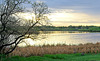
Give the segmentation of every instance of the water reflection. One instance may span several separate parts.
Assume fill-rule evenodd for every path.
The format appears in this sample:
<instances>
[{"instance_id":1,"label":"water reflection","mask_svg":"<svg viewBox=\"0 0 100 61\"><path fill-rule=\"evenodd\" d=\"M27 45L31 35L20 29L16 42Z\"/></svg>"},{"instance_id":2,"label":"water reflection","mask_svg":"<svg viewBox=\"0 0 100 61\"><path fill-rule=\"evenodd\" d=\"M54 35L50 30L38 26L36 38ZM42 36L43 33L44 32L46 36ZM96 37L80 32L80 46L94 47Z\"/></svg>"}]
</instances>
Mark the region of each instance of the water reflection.
<instances>
[{"instance_id":1,"label":"water reflection","mask_svg":"<svg viewBox=\"0 0 100 61\"><path fill-rule=\"evenodd\" d=\"M45 31L43 32L39 32L42 34L52 34L55 33L53 34L60 33L90 33L88 32L77 31Z\"/></svg>"},{"instance_id":2,"label":"water reflection","mask_svg":"<svg viewBox=\"0 0 100 61\"><path fill-rule=\"evenodd\" d=\"M100 33L78 32L78 31L46 31L47 32L41 33L38 37L38 38L40 38L40 39L37 39L33 41L33 40L31 40L31 45L39 46L39 45L42 46L42 45L48 45L49 44L49 45L52 45L53 44L53 45L57 45L57 44L66 44L66 45L69 45L69 44L80 44L81 42L83 45L84 43L96 43L96 42L99 42L100 39ZM30 40L29 39L27 39L27 42L30 42ZM45 36L45 38L41 38L42 37ZM34 43L33 42L34 42ZM33 43L33 44L32 44Z\"/></svg>"}]
</instances>

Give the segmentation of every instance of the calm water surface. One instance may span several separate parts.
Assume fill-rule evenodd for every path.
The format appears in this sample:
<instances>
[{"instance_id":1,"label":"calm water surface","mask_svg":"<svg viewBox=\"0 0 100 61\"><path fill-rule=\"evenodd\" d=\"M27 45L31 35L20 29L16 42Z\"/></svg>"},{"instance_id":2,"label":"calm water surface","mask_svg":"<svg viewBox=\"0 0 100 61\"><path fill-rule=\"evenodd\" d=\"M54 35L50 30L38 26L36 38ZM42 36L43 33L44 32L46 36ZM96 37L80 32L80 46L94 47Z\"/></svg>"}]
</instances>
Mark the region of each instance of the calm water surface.
<instances>
[{"instance_id":1,"label":"calm water surface","mask_svg":"<svg viewBox=\"0 0 100 61\"><path fill-rule=\"evenodd\" d=\"M46 31L44 35L43 33L38 36L46 36L46 38L42 39L34 40L36 41L31 41L31 39L26 39L29 40L31 45L44 45L45 43L45 45L49 44L50 45L55 44L53 45L61 44L65 44L69 45L74 44L80 44L89 43L93 43L100 42L100 33L93 33L85 32L71 31Z\"/></svg>"}]
</instances>

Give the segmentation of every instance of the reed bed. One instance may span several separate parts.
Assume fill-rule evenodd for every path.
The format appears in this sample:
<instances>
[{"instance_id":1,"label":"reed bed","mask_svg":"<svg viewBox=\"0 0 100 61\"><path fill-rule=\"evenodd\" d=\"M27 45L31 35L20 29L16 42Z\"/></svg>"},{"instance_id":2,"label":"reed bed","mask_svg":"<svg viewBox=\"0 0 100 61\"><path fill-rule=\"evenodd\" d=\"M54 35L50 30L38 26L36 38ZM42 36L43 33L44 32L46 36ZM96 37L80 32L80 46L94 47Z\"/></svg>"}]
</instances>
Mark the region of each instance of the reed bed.
<instances>
[{"instance_id":1,"label":"reed bed","mask_svg":"<svg viewBox=\"0 0 100 61\"><path fill-rule=\"evenodd\" d=\"M53 46L55 45L51 46L49 45L39 46L35 46L21 47L17 47L13 52L8 55L13 56L17 56L15 55L19 56L23 56L25 57L32 56L41 56L45 54L66 54L79 53L96 53L94 54L100 53L100 43L94 43L96 44L90 43L86 43L88 44L73 45L59 45Z\"/></svg>"}]
</instances>

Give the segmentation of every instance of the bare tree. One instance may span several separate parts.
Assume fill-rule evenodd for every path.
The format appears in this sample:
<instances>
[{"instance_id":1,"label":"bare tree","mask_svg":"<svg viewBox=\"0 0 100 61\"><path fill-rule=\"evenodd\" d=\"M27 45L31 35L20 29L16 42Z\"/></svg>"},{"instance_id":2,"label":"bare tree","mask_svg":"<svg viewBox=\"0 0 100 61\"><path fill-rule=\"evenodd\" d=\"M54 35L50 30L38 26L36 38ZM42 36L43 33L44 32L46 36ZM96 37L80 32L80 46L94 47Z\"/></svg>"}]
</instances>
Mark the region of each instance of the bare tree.
<instances>
[{"instance_id":1,"label":"bare tree","mask_svg":"<svg viewBox=\"0 0 100 61\"><path fill-rule=\"evenodd\" d=\"M19 16L16 15L16 13L21 12L23 12L23 9L22 5L21 7L22 3L26 2L26 0L0 0L1 4L0 2L0 54L8 54L12 52L22 40L23 39L24 39L30 36L29 32L30 30L31 29L35 26L43 25L44 23L47 24L47 18L48 20L47 16L44 15L47 14L48 10L48 8L46 4L42 2L36 2L32 4L33 11L35 16L34 19L30 20L28 24L29 24L28 27L27 26L23 26L27 28L26 29L25 28L24 32L17 30L19 29L17 28L22 26L19 24L21 20L19 17Z\"/></svg>"},{"instance_id":2,"label":"bare tree","mask_svg":"<svg viewBox=\"0 0 100 61\"><path fill-rule=\"evenodd\" d=\"M48 24L48 21L47 20L48 20L48 17L45 15L44 14L47 14L50 11L48 10L48 6L44 2L41 2L41 1L35 2L32 4L33 12L35 14L35 19L36 21L39 21L39 24L43 25L44 24L44 25L47 25ZM40 21L39 20L40 20ZM45 23L45 24L44 23Z\"/></svg>"}]
</instances>

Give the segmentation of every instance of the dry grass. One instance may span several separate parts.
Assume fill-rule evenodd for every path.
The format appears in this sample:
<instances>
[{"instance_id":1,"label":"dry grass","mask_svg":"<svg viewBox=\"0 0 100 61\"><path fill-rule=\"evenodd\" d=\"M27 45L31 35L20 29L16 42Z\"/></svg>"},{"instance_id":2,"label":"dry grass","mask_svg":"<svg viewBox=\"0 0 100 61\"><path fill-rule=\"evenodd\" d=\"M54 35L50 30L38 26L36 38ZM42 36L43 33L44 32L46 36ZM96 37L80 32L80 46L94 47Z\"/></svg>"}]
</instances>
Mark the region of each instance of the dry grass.
<instances>
[{"instance_id":1,"label":"dry grass","mask_svg":"<svg viewBox=\"0 0 100 61\"><path fill-rule=\"evenodd\" d=\"M39 55L40 56L46 54L65 54L78 53L100 53L100 43L92 44L94 43L87 43L87 44L73 45L63 45L51 46L47 45L47 46L38 47L34 46L26 47L18 47L9 55L11 56L15 56L15 55L27 57L25 56L38 56Z\"/></svg>"}]
</instances>

